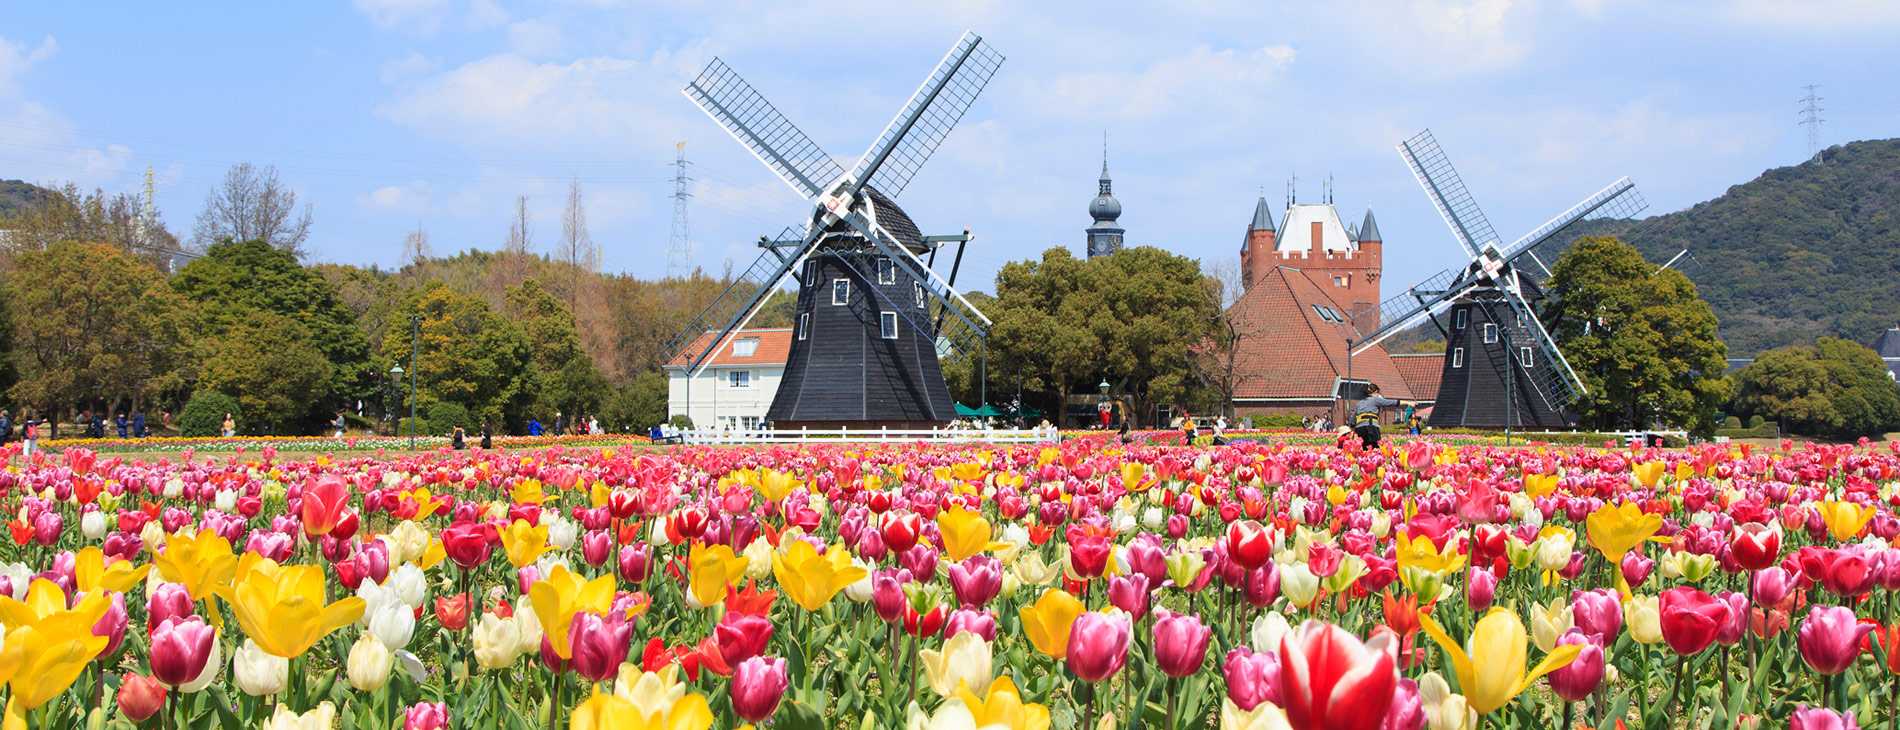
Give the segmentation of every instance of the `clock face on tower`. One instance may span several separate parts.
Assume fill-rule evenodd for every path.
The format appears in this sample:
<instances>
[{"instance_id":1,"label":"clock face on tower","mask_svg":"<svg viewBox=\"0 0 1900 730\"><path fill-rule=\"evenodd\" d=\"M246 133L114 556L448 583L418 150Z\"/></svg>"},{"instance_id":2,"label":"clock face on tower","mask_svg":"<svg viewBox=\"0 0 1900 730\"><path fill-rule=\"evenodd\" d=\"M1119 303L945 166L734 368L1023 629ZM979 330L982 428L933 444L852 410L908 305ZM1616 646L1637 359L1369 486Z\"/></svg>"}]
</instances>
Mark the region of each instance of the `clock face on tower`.
<instances>
[{"instance_id":1,"label":"clock face on tower","mask_svg":"<svg viewBox=\"0 0 1900 730\"><path fill-rule=\"evenodd\" d=\"M1090 237L1088 255L1091 257L1111 255L1120 247L1120 236L1110 235L1099 235Z\"/></svg>"}]
</instances>

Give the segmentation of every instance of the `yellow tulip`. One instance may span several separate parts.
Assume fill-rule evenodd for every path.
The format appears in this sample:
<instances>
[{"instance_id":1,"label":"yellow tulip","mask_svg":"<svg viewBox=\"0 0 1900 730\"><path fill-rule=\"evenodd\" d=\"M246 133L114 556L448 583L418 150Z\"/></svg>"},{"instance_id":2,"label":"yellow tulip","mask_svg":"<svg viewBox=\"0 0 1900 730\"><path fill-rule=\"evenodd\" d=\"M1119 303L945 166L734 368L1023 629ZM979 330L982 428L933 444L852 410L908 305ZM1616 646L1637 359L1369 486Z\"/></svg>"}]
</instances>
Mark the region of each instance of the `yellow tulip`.
<instances>
[{"instance_id":1,"label":"yellow tulip","mask_svg":"<svg viewBox=\"0 0 1900 730\"><path fill-rule=\"evenodd\" d=\"M233 613L247 636L263 651L274 656L292 658L302 655L325 636L360 619L367 607L364 599L351 596L325 606L325 579L322 568L315 566L283 566L266 559L247 563L247 569L232 585L220 587L219 594L232 604Z\"/></svg>"},{"instance_id":2,"label":"yellow tulip","mask_svg":"<svg viewBox=\"0 0 1900 730\"><path fill-rule=\"evenodd\" d=\"M1624 602L1623 611L1627 628L1632 639L1642 644L1651 645L1661 642L1663 638L1660 625L1659 596L1633 595Z\"/></svg>"},{"instance_id":3,"label":"yellow tulip","mask_svg":"<svg viewBox=\"0 0 1900 730\"><path fill-rule=\"evenodd\" d=\"M48 703L69 688L88 664L104 650L109 640L92 634L92 625L98 620L76 611L57 611L33 625L21 626L8 631L5 637L7 649L0 654L0 665L11 665L10 685L13 697L27 711Z\"/></svg>"},{"instance_id":4,"label":"yellow tulip","mask_svg":"<svg viewBox=\"0 0 1900 730\"><path fill-rule=\"evenodd\" d=\"M1076 619L1084 610L1083 604L1067 592L1059 589L1045 590L1034 604L1020 609L1023 629L1034 646L1043 653L1057 659L1064 659L1071 629Z\"/></svg>"},{"instance_id":5,"label":"yellow tulip","mask_svg":"<svg viewBox=\"0 0 1900 730\"><path fill-rule=\"evenodd\" d=\"M614 687L614 694L633 703L643 716L666 713L680 700L686 696L687 687L679 681L680 665L669 663L656 672L645 672L639 664L623 663L620 667Z\"/></svg>"},{"instance_id":6,"label":"yellow tulip","mask_svg":"<svg viewBox=\"0 0 1900 730\"><path fill-rule=\"evenodd\" d=\"M1556 473L1550 474L1528 474L1523 477L1524 492L1534 499L1546 496L1554 492L1560 479Z\"/></svg>"},{"instance_id":7,"label":"yellow tulip","mask_svg":"<svg viewBox=\"0 0 1900 730\"><path fill-rule=\"evenodd\" d=\"M238 562L229 541L206 528L192 537L173 535L166 540L164 552L155 559L154 564L166 581L183 584L193 600L202 600L217 593L219 588L229 585L234 578Z\"/></svg>"},{"instance_id":8,"label":"yellow tulip","mask_svg":"<svg viewBox=\"0 0 1900 730\"><path fill-rule=\"evenodd\" d=\"M611 609L615 593L614 575L604 575L591 581L585 581L558 563L546 577L530 586L529 599L544 632L557 655L564 659L572 657L569 642L569 630L576 615L583 610L598 614L604 614Z\"/></svg>"},{"instance_id":9,"label":"yellow tulip","mask_svg":"<svg viewBox=\"0 0 1900 730\"><path fill-rule=\"evenodd\" d=\"M1003 727L1012 730L1046 730L1050 725L1050 713L1045 706L1038 704L1024 704L1020 692L1008 676L1003 676L991 683L981 698L977 694L980 690L973 690L966 686L957 691L956 697L973 716L976 728Z\"/></svg>"},{"instance_id":10,"label":"yellow tulip","mask_svg":"<svg viewBox=\"0 0 1900 730\"><path fill-rule=\"evenodd\" d=\"M1654 488L1659 482L1665 471L1665 465L1659 461L1650 461L1632 465L1632 473L1640 484L1646 488Z\"/></svg>"},{"instance_id":11,"label":"yellow tulip","mask_svg":"<svg viewBox=\"0 0 1900 730\"><path fill-rule=\"evenodd\" d=\"M528 479L518 482L511 491L510 498L514 504L540 504L546 500L540 480Z\"/></svg>"},{"instance_id":12,"label":"yellow tulip","mask_svg":"<svg viewBox=\"0 0 1900 730\"><path fill-rule=\"evenodd\" d=\"M1453 541L1447 541L1446 547L1441 551L1434 544L1429 537L1421 536L1414 538L1402 533L1397 540L1397 563L1400 568L1413 566L1442 575L1461 570L1465 567L1468 558L1459 552Z\"/></svg>"},{"instance_id":13,"label":"yellow tulip","mask_svg":"<svg viewBox=\"0 0 1900 730\"><path fill-rule=\"evenodd\" d=\"M764 469L758 480L756 490L767 502L778 503L788 494L802 485L791 472L781 472L771 469Z\"/></svg>"},{"instance_id":14,"label":"yellow tulip","mask_svg":"<svg viewBox=\"0 0 1900 730\"><path fill-rule=\"evenodd\" d=\"M978 633L962 630L945 643L941 652L930 649L921 650L918 655L931 688L941 696L949 697L958 693L959 689L980 694L986 693L992 684L992 653L990 645Z\"/></svg>"},{"instance_id":15,"label":"yellow tulip","mask_svg":"<svg viewBox=\"0 0 1900 730\"><path fill-rule=\"evenodd\" d=\"M1855 537L1873 517L1875 512L1874 508L1844 501L1828 501L1820 503L1817 507L1832 537L1837 541L1846 542Z\"/></svg>"},{"instance_id":16,"label":"yellow tulip","mask_svg":"<svg viewBox=\"0 0 1900 730\"><path fill-rule=\"evenodd\" d=\"M1618 506L1604 505L1588 516L1585 523L1588 542L1605 556L1613 566L1619 563L1628 552L1660 530L1664 521L1662 515L1643 512L1636 504L1626 502ZM1626 597L1630 594L1629 590L1620 570L1614 572L1618 591Z\"/></svg>"},{"instance_id":17,"label":"yellow tulip","mask_svg":"<svg viewBox=\"0 0 1900 730\"><path fill-rule=\"evenodd\" d=\"M633 702L617 695L598 692L573 710L568 727L572 730L706 730L711 727L714 718L704 697L697 694L686 695L665 712L643 716L639 707Z\"/></svg>"},{"instance_id":18,"label":"yellow tulip","mask_svg":"<svg viewBox=\"0 0 1900 730\"><path fill-rule=\"evenodd\" d=\"M1451 659L1463 694L1472 709L1482 715L1502 707L1539 677L1570 664L1581 652L1581 645L1559 646L1527 673L1524 669L1528 651L1528 638L1522 622L1513 612L1495 608L1477 623L1469 642L1469 651L1452 640L1430 615L1420 615L1421 626L1444 650Z\"/></svg>"},{"instance_id":19,"label":"yellow tulip","mask_svg":"<svg viewBox=\"0 0 1900 730\"><path fill-rule=\"evenodd\" d=\"M724 599L729 587L743 575L748 565L747 560L734 554L730 546L720 545L708 547L696 540L689 553L690 589L692 596L702 606L711 606Z\"/></svg>"},{"instance_id":20,"label":"yellow tulip","mask_svg":"<svg viewBox=\"0 0 1900 730\"><path fill-rule=\"evenodd\" d=\"M958 562L986 550L998 550L1010 547L1007 543L991 542L992 531L990 522L977 512L956 506L941 513L936 520L945 546L945 556L951 560Z\"/></svg>"},{"instance_id":21,"label":"yellow tulip","mask_svg":"<svg viewBox=\"0 0 1900 730\"><path fill-rule=\"evenodd\" d=\"M797 540L792 542L782 554L774 552L772 559L774 574L787 597L810 612L819 611L837 592L867 576L869 571L853 564L848 550L841 546L834 546L821 556L809 542Z\"/></svg>"},{"instance_id":22,"label":"yellow tulip","mask_svg":"<svg viewBox=\"0 0 1900 730\"><path fill-rule=\"evenodd\" d=\"M963 462L952 467L951 472L955 479L966 482L973 482L981 479L983 472L983 465L972 462ZM1124 466L1124 475L1126 472L1126 466ZM1128 483L1132 485L1133 481Z\"/></svg>"},{"instance_id":23,"label":"yellow tulip","mask_svg":"<svg viewBox=\"0 0 1900 730\"><path fill-rule=\"evenodd\" d=\"M411 561L425 571L429 570L446 558L446 551L444 543L439 539L432 539L424 550Z\"/></svg>"},{"instance_id":24,"label":"yellow tulip","mask_svg":"<svg viewBox=\"0 0 1900 730\"><path fill-rule=\"evenodd\" d=\"M36 626L71 613L86 619L88 627L97 622L109 607L109 601L102 592L91 592L75 606L68 611L66 593L56 584L43 578L36 578L31 581L24 603L9 596L0 595L0 623L9 628Z\"/></svg>"},{"instance_id":25,"label":"yellow tulip","mask_svg":"<svg viewBox=\"0 0 1900 730\"><path fill-rule=\"evenodd\" d=\"M547 550L549 529L547 525L530 526L527 521L518 519L498 532L509 562L517 568L521 568L533 563Z\"/></svg>"},{"instance_id":26,"label":"yellow tulip","mask_svg":"<svg viewBox=\"0 0 1900 730\"><path fill-rule=\"evenodd\" d=\"M102 550L96 546L89 546L75 553L74 567L75 587L80 592L89 594L100 588L110 591L123 593L144 580L153 566L149 564L134 567L130 560L118 560L109 566L105 564Z\"/></svg>"}]
</instances>

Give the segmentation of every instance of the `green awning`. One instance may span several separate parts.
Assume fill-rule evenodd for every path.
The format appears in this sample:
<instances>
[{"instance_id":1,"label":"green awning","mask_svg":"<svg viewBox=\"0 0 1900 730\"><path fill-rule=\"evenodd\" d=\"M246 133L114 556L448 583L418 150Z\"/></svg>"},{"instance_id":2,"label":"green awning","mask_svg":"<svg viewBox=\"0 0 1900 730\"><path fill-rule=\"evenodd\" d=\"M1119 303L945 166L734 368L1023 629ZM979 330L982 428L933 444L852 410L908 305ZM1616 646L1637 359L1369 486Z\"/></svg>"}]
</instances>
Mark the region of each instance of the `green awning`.
<instances>
[{"instance_id":1,"label":"green awning","mask_svg":"<svg viewBox=\"0 0 1900 730\"><path fill-rule=\"evenodd\" d=\"M985 404L975 412L975 415L983 417L1002 417L1006 413L989 404Z\"/></svg>"},{"instance_id":2,"label":"green awning","mask_svg":"<svg viewBox=\"0 0 1900 730\"><path fill-rule=\"evenodd\" d=\"M963 417L972 417L978 415L978 410L970 408L960 403L955 403L955 410L958 416Z\"/></svg>"}]
</instances>

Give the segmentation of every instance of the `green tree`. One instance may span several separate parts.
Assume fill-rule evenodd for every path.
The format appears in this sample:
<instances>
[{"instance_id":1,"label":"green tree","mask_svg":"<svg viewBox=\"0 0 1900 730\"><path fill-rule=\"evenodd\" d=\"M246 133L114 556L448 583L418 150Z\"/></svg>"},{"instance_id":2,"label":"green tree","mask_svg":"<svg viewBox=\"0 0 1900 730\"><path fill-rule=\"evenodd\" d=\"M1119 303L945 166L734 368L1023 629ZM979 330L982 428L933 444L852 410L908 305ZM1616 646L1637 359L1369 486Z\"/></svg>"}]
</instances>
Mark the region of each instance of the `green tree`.
<instances>
[{"instance_id":1,"label":"green tree","mask_svg":"<svg viewBox=\"0 0 1900 730\"><path fill-rule=\"evenodd\" d=\"M656 371L648 371L637 376L632 383L617 390L602 406L603 425L611 431L629 433L644 433L667 420L668 400L668 384L666 375Z\"/></svg>"},{"instance_id":2,"label":"green tree","mask_svg":"<svg viewBox=\"0 0 1900 730\"><path fill-rule=\"evenodd\" d=\"M441 282L432 279L411 294L402 316L420 315L420 356L414 364L418 409L426 414L437 401L450 401L467 406L474 417L497 423L518 424L531 398L529 370L533 348L518 327L477 298L455 292ZM379 349L386 360L400 363L410 369L411 333L408 327L389 327Z\"/></svg>"},{"instance_id":3,"label":"green tree","mask_svg":"<svg viewBox=\"0 0 1900 730\"><path fill-rule=\"evenodd\" d=\"M1018 372L1025 401L1039 404L1053 421L1062 412L1069 394L1088 377L1102 375L1098 360L1100 343L1092 329L1076 326L1063 306L1083 286L1085 264L1063 247L1046 250L1040 261L1009 262L996 274L996 300L983 310L993 321L988 335L990 384L997 385L997 376L1007 374L1013 386ZM962 378L968 385L959 389L966 400L976 393L974 374ZM967 359L963 368L975 368L975 359Z\"/></svg>"},{"instance_id":4,"label":"green tree","mask_svg":"<svg viewBox=\"0 0 1900 730\"><path fill-rule=\"evenodd\" d=\"M1777 420L1784 431L1841 438L1876 436L1900 429L1900 387L1888 376L1884 363L1875 352L1852 341L1823 337L1810 347L1789 347L1765 352L1735 374L1735 399L1732 408L1738 413Z\"/></svg>"},{"instance_id":5,"label":"green tree","mask_svg":"<svg viewBox=\"0 0 1900 730\"><path fill-rule=\"evenodd\" d=\"M1584 237L1558 260L1545 290L1554 299L1541 316L1588 392L1575 404L1585 422L1604 429L1621 427L1644 428L1655 422L1704 434L1712 432L1714 411L1727 398L1726 347L1716 336L1717 320L1686 275L1645 261L1639 251L1613 237Z\"/></svg>"},{"instance_id":6,"label":"green tree","mask_svg":"<svg viewBox=\"0 0 1900 730\"><path fill-rule=\"evenodd\" d=\"M337 288L319 272L301 265L294 254L260 240L238 242L226 241L212 245L203 256L184 267L171 281L172 290L199 305L201 332L225 332L251 319L255 311L287 317L301 326L311 344L334 369L323 389L304 395L302 412L283 416L284 422L305 421L304 426L315 427L328 422L335 411L374 392L381 368L371 361L369 342L357 326L356 317L339 299ZM244 392L228 391L243 400Z\"/></svg>"},{"instance_id":7,"label":"green tree","mask_svg":"<svg viewBox=\"0 0 1900 730\"><path fill-rule=\"evenodd\" d=\"M329 391L334 368L317 346L309 330L296 319L262 310L253 310L227 326L215 337L208 338L208 355L204 363L199 387L234 395L254 424L268 425L273 433L303 433L300 422L310 417L311 403Z\"/></svg>"},{"instance_id":8,"label":"green tree","mask_svg":"<svg viewBox=\"0 0 1900 730\"><path fill-rule=\"evenodd\" d=\"M43 250L22 253L2 295L13 309L13 359L19 378L9 391L14 398L32 404L40 415L53 415L83 401L101 399L115 403L128 398L135 409L153 377L185 357L186 332L182 325L188 305L163 285L162 275L107 244L56 242Z\"/></svg>"}]
</instances>

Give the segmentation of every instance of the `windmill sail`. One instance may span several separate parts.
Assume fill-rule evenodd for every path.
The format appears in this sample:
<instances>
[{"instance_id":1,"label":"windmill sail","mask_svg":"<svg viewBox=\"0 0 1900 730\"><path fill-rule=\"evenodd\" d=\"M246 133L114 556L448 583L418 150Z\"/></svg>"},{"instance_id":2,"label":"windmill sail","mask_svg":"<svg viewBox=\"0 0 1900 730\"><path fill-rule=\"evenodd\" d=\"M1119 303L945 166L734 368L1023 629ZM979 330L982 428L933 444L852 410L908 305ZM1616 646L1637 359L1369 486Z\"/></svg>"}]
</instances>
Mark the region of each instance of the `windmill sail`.
<instances>
[{"instance_id":1,"label":"windmill sail","mask_svg":"<svg viewBox=\"0 0 1900 730\"><path fill-rule=\"evenodd\" d=\"M860 187L868 186L894 198L898 196L975 100L1004 59L973 32L966 32L859 161L852 175Z\"/></svg>"},{"instance_id":2,"label":"windmill sail","mask_svg":"<svg viewBox=\"0 0 1900 730\"><path fill-rule=\"evenodd\" d=\"M841 176L844 172L825 152L719 59L715 58L683 91L697 105L717 121L804 198L814 198L823 187Z\"/></svg>"},{"instance_id":3,"label":"windmill sail","mask_svg":"<svg viewBox=\"0 0 1900 730\"><path fill-rule=\"evenodd\" d=\"M1399 145L1400 152L1460 243L1471 257L1476 258L1487 245L1497 243L1499 238L1428 129Z\"/></svg>"},{"instance_id":4,"label":"windmill sail","mask_svg":"<svg viewBox=\"0 0 1900 730\"><path fill-rule=\"evenodd\" d=\"M1547 278L1548 270L1535 254L1536 249L1543 244L1556 238L1564 231L1580 220L1600 218L1632 218L1646 208L1646 203L1629 178L1625 177L1609 185L1515 241L1502 254L1505 261L1513 262L1521 256L1532 259Z\"/></svg>"},{"instance_id":5,"label":"windmill sail","mask_svg":"<svg viewBox=\"0 0 1900 730\"><path fill-rule=\"evenodd\" d=\"M668 362L684 366L690 375L697 375L701 366L758 312L786 277L792 274L809 253L814 236L789 227L780 240L789 240L796 236L804 242L789 253L770 246L747 268L731 280L725 290L668 345Z\"/></svg>"}]
</instances>

